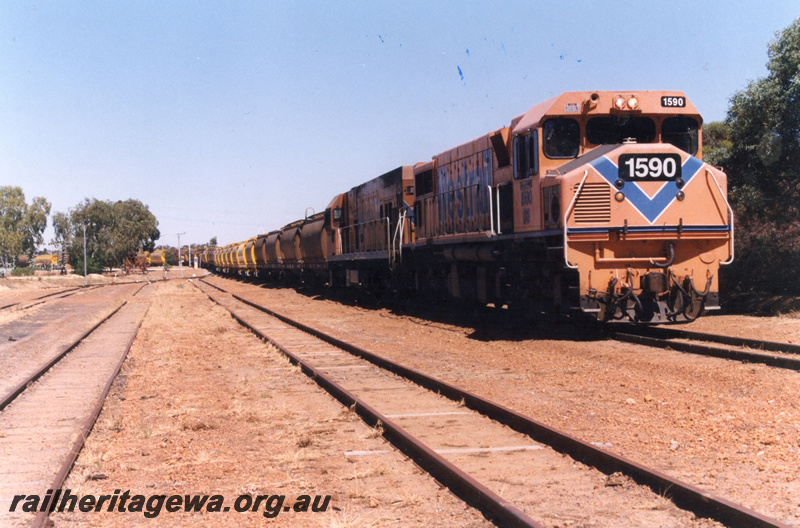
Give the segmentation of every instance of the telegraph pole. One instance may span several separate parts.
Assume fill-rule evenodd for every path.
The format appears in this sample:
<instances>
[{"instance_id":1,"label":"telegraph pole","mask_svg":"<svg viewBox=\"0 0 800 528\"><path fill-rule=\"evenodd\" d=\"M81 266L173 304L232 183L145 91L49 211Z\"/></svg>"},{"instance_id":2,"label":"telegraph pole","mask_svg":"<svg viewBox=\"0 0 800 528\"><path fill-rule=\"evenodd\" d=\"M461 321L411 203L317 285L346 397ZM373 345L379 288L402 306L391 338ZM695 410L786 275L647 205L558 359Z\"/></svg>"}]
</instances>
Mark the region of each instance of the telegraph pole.
<instances>
[{"instance_id":1,"label":"telegraph pole","mask_svg":"<svg viewBox=\"0 0 800 528\"><path fill-rule=\"evenodd\" d=\"M179 273L179 278L183 278L182 264L181 255L181 246L180 239L181 235L186 235L185 231L180 233L176 234L178 238L178 251Z\"/></svg>"},{"instance_id":2,"label":"telegraph pole","mask_svg":"<svg viewBox=\"0 0 800 528\"><path fill-rule=\"evenodd\" d=\"M86 238L86 223L82 224L83 232L83 240L84 272L84 287L88 286L87 285L87 261Z\"/></svg>"}]
</instances>

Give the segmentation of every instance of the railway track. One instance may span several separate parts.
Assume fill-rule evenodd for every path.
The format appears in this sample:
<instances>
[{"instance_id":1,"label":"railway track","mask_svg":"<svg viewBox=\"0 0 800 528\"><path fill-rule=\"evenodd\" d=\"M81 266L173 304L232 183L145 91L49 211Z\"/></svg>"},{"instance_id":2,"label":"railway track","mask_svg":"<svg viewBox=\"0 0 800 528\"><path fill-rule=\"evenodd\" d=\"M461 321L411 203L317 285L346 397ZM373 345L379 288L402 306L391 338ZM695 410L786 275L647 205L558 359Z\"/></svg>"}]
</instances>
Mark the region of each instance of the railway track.
<instances>
[{"instance_id":1,"label":"railway track","mask_svg":"<svg viewBox=\"0 0 800 528\"><path fill-rule=\"evenodd\" d=\"M20 310L24 310L48 302L61 299L83 292L105 287L135 284L143 285L152 282L166 280L184 280L190 277L169 277L165 279L154 272L151 276L141 274L141 278L132 279L130 278L123 279L108 283L91 285L87 287L81 286L62 288L63 287L50 288L58 290L54 292L50 292L17 301L0 304L0 311L13 308ZM191 271L202 276L208 273L204 270L187 270L187 274ZM0 303L4 303L1 299Z\"/></svg>"},{"instance_id":2,"label":"railway track","mask_svg":"<svg viewBox=\"0 0 800 528\"><path fill-rule=\"evenodd\" d=\"M99 322L62 346L51 347L46 354L17 360L19 370L27 373L24 379L2 395L0 418L0 526L45 526L48 512L31 513L22 512L19 504L14 512L10 512L11 498L19 494L45 496L46 491L60 488L102 408L103 403L136 335L149 305L147 292L135 297L145 285L125 288L127 299ZM2 351L3 357L13 351L7 347Z\"/></svg>"},{"instance_id":3,"label":"railway track","mask_svg":"<svg viewBox=\"0 0 800 528\"><path fill-rule=\"evenodd\" d=\"M622 330L607 325L604 330L609 337L615 340L659 348L744 362L765 364L773 367L800 371L800 346L794 344L760 340L658 327L627 327Z\"/></svg>"},{"instance_id":4,"label":"railway track","mask_svg":"<svg viewBox=\"0 0 800 528\"><path fill-rule=\"evenodd\" d=\"M10 303L0 306L0 310L10 309L15 307L19 309L26 309L52 300L65 298L75 294L82 290L82 287L73 287L64 289L60 288L55 292L50 292L43 295Z\"/></svg>"},{"instance_id":5,"label":"railway track","mask_svg":"<svg viewBox=\"0 0 800 528\"><path fill-rule=\"evenodd\" d=\"M15 318L0 325L0 371L5 373L0 379L0 398L6 399L7 394L20 390L29 381L29 377L48 363L52 363L69 350L71 345L87 335L90 330L140 290L145 284L122 286L118 288L95 289L86 291L81 294L54 301L45 309L19 314Z\"/></svg>"},{"instance_id":6,"label":"railway track","mask_svg":"<svg viewBox=\"0 0 800 528\"><path fill-rule=\"evenodd\" d=\"M701 517L709 517L729 526L781 527L787 525L710 493L559 431L478 396L298 323L216 285L203 281L203 286L194 283L213 300L231 312L233 317L261 338L274 344L309 376L345 405L354 409L364 421L380 430L386 438L466 501L503 526L541 526L531 515L541 518L544 513L531 506L525 498L537 494L536 473L542 470L531 460L562 454L568 455L583 475L571 481L567 494L597 493L597 477L587 489L581 488L594 469L608 475L622 474L661 495L667 495L676 505ZM526 490L504 487L502 496L493 491L498 482L508 482L501 472L510 470L517 475L525 475ZM506 425L518 436L509 436L498 424ZM482 463L477 464L469 458L480 452ZM399 405L397 395L413 391L414 397L403 396ZM472 436L477 431L483 431L487 437ZM434 434L435 430L443 431L445 438ZM441 401L441 397L449 399L449 405ZM551 457L546 464L555 464Z\"/></svg>"}]
</instances>

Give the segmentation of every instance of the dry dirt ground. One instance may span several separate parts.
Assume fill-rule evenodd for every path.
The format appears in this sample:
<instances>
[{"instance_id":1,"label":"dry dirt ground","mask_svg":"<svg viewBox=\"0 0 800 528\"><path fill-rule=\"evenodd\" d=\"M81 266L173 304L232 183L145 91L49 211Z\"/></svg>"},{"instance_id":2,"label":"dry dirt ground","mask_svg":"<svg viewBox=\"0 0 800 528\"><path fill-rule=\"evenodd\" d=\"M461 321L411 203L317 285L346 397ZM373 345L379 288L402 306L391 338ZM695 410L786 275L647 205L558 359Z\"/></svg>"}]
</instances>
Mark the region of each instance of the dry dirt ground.
<instances>
[{"instance_id":1,"label":"dry dirt ground","mask_svg":"<svg viewBox=\"0 0 800 528\"><path fill-rule=\"evenodd\" d=\"M378 432L364 425L351 410L343 408L273 349L242 328L187 281L160 282L148 314L109 399L65 487L78 494L111 495L129 490L132 496L204 494L223 496L229 512L169 513L162 509L158 517L146 518L143 513L66 513L52 515L55 527L144 525L153 526L312 526L339 527L384 526L491 526L480 513L468 507L383 441ZM278 500L263 503L257 512L235 513L233 503L241 495L285 496L283 508L294 507L302 496L331 496L326 512L279 511L273 518L263 516L269 504L273 509ZM382 457L344 456L346 451L388 450Z\"/></svg>"},{"instance_id":2,"label":"dry dirt ground","mask_svg":"<svg viewBox=\"0 0 800 528\"><path fill-rule=\"evenodd\" d=\"M417 318L414 310L351 306L292 290L238 285L252 299L259 299L275 309L412 367L449 381L555 427L787 523L800 526L800 398L800 373L774 368L608 341L576 340L573 331L547 321L507 335L490 324L495 319L480 314L438 318L434 309ZM800 319L793 315L778 317L710 316L688 325L687 329L766 338L777 341L800 342Z\"/></svg>"},{"instance_id":3,"label":"dry dirt ground","mask_svg":"<svg viewBox=\"0 0 800 528\"><path fill-rule=\"evenodd\" d=\"M262 513L166 513L151 519L140 513L54 514L55 526L112 526L145 524L151 526L489 526L488 522L391 448L387 457L346 457L344 451L388 449L379 435L329 397L270 348L243 329L185 280L160 283L155 299L114 390L66 486L82 494L113 494L117 490L148 495L221 494L229 505L241 494L284 495L289 506L301 495L332 495L327 512L282 512L268 519ZM424 313L338 302L292 290L238 285L248 296L383 355L456 384L544 422L790 524L800 526L800 486L797 479L800 456L800 373L607 341L575 340L550 322L508 335L490 326L492 319L480 316L438 317L435 308ZM717 316L698 319L687 328L800 343L800 319L792 316L774 317ZM548 526L592 526L562 519Z\"/></svg>"}]
</instances>

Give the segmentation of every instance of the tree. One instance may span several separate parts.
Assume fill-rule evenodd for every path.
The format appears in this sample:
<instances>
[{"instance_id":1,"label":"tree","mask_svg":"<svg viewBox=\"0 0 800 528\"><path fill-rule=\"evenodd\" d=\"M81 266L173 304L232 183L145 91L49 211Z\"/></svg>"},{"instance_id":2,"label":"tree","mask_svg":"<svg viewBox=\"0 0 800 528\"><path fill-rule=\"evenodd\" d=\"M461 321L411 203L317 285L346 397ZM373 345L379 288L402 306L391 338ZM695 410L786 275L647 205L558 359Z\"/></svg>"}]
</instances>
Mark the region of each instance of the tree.
<instances>
[{"instance_id":1,"label":"tree","mask_svg":"<svg viewBox=\"0 0 800 528\"><path fill-rule=\"evenodd\" d=\"M69 215L61 212L55 212L52 217L52 222L55 234L55 237L52 243L61 245L65 243L69 238L71 228Z\"/></svg>"},{"instance_id":2,"label":"tree","mask_svg":"<svg viewBox=\"0 0 800 528\"><path fill-rule=\"evenodd\" d=\"M730 140L730 130L726 123L722 122L710 122L703 125L703 156L705 161L714 166L722 166L729 155L733 144Z\"/></svg>"},{"instance_id":3,"label":"tree","mask_svg":"<svg viewBox=\"0 0 800 528\"><path fill-rule=\"evenodd\" d=\"M800 294L800 209L800 18L777 34L768 49L768 77L750 82L746 88L732 97L724 126L712 127L708 160L724 167L729 177L729 197L736 216L736 262L724 271L735 289Z\"/></svg>"},{"instance_id":4,"label":"tree","mask_svg":"<svg viewBox=\"0 0 800 528\"><path fill-rule=\"evenodd\" d=\"M211 238L209 242L209 246L216 247L217 245L217 237L215 236Z\"/></svg>"},{"instance_id":5,"label":"tree","mask_svg":"<svg viewBox=\"0 0 800 528\"><path fill-rule=\"evenodd\" d=\"M157 227L158 223L155 217L144 204L137 200L130 199L126 201L118 201L111 207L114 221L110 239L110 245L106 251L107 259L115 265L119 265L130 255L142 251L152 251L156 240L161 236Z\"/></svg>"},{"instance_id":6,"label":"tree","mask_svg":"<svg viewBox=\"0 0 800 528\"><path fill-rule=\"evenodd\" d=\"M113 202L87 198L70 212L67 227L63 223L64 213L57 213L59 223L56 227L56 238L61 233L66 233L65 238L69 240L69 260L75 263L75 271L83 271L84 226L86 240L87 264L93 264L95 270L104 268L121 266L128 257L142 251L152 251L155 241L161 236L157 228L158 222L148 207L135 199Z\"/></svg>"},{"instance_id":7,"label":"tree","mask_svg":"<svg viewBox=\"0 0 800 528\"><path fill-rule=\"evenodd\" d=\"M772 220L789 221L798 219L798 199L800 195L800 17L780 33L769 47L768 76L749 83L748 87L732 97L726 120L730 136L730 149L722 161L729 173L731 188L740 195L741 212L749 214L767 215Z\"/></svg>"},{"instance_id":8,"label":"tree","mask_svg":"<svg viewBox=\"0 0 800 528\"><path fill-rule=\"evenodd\" d=\"M43 240L43 232L47 224L47 219L51 206L47 200L41 197L35 197L30 205L26 203L24 193L20 187L4 186L0 188L0 253L4 268L8 266L9 259L23 253L32 256L36 248Z\"/></svg>"}]
</instances>

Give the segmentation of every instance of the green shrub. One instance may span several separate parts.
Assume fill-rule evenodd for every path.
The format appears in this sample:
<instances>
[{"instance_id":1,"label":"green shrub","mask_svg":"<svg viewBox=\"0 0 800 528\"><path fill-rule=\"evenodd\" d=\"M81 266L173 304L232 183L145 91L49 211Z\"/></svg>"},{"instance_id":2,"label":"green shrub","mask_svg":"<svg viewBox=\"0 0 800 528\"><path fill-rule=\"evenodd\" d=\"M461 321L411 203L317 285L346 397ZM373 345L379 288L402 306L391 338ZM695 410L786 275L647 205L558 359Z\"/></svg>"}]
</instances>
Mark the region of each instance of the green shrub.
<instances>
[{"instance_id":1,"label":"green shrub","mask_svg":"<svg viewBox=\"0 0 800 528\"><path fill-rule=\"evenodd\" d=\"M800 268L797 264L800 260L800 222L787 222L779 223L759 218L751 218L736 225L736 256L733 265L720 269L723 290L742 293L756 292L783 295L800 295Z\"/></svg>"},{"instance_id":2,"label":"green shrub","mask_svg":"<svg viewBox=\"0 0 800 528\"><path fill-rule=\"evenodd\" d=\"M104 268L104 263L101 259L89 257L87 260L87 274L101 274ZM74 273L77 275L83 276L84 272L84 264L82 259L75 261L74 268Z\"/></svg>"}]
</instances>

